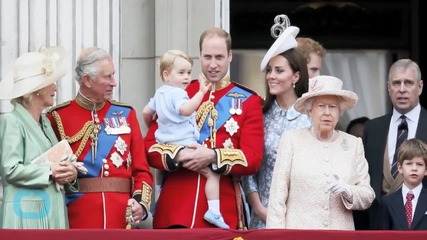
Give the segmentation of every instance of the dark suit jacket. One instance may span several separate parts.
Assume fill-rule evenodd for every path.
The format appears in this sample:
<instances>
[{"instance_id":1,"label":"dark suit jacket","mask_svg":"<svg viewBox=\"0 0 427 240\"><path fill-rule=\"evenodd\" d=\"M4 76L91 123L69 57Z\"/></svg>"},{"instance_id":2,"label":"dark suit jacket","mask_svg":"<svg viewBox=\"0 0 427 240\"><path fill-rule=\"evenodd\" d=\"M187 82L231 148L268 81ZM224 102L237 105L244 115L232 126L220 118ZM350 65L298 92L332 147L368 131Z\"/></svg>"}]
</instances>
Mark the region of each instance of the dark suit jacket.
<instances>
[{"instance_id":1,"label":"dark suit jacket","mask_svg":"<svg viewBox=\"0 0 427 240\"><path fill-rule=\"evenodd\" d=\"M427 209L427 189L423 188L420 194L415 211L412 223L411 228L408 227L405 211L404 202L402 194L402 188L393 193L383 198L380 204L379 228L383 230L427 230L427 217L426 213Z\"/></svg>"},{"instance_id":2,"label":"dark suit jacket","mask_svg":"<svg viewBox=\"0 0 427 240\"><path fill-rule=\"evenodd\" d=\"M391 113L371 120L365 123L364 132L362 139L364 144L365 156L368 162L371 182L371 187L375 190L376 197L368 211L360 211L355 212L355 225L356 229L378 229L378 205L381 201L382 193L383 167L385 148L386 147L390 121L392 115ZM421 110L415 137L427 143L427 110L421 107ZM427 187L426 177L423 182L424 187Z\"/></svg>"}]
</instances>

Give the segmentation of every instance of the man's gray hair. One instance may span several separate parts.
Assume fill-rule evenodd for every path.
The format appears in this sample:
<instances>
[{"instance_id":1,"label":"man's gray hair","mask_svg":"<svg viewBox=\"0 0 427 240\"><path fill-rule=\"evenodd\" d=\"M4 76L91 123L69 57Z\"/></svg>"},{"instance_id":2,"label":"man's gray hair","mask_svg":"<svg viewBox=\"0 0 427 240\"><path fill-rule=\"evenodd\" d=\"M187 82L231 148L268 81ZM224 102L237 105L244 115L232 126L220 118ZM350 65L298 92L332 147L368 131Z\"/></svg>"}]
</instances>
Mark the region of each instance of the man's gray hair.
<instances>
[{"instance_id":1,"label":"man's gray hair","mask_svg":"<svg viewBox=\"0 0 427 240\"><path fill-rule=\"evenodd\" d=\"M418 64L410 59L399 59L391 65L389 72L388 80L392 80L390 79L393 73L396 69L402 69L404 70L409 69L413 69L415 72L416 76L415 76L417 81L422 80L421 77L421 72L419 67Z\"/></svg>"},{"instance_id":2,"label":"man's gray hair","mask_svg":"<svg viewBox=\"0 0 427 240\"><path fill-rule=\"evenodd\" d=\"M111 59L111 55L107 52L104 50L97 47L89 47L91 48L84 49L81 53L78 60L77 61L75 70L76 76L75 74L75 79L80 85L81 81L81 79L86 73L93 80L98 74L100 70L98 62L101 60L106 59Z\"/></svg>"}]
</instances>

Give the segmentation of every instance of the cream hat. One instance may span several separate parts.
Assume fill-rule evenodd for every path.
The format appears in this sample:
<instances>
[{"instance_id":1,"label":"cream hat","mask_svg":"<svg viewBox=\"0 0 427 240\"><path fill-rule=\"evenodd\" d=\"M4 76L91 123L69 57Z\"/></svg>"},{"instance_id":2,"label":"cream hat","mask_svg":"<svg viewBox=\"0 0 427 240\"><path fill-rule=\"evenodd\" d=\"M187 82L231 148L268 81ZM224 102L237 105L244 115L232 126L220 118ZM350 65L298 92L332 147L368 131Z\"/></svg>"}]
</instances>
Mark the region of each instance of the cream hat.
<instances>
[{"instance_id":1,"label":"cream hat","mask_svg":"<svg viewBox=\"0 0 427 240\"><path fill-rule=\"evenodd\" d=\"M342 89L343 84L342 80L332 76L317 76L309 80L309 89L307 93L305 93L295 102L294 107L296 110L302 113L307 113L307 109L305 109L305 103L308 99L319 96L330 95L338 96L342 98L341 107L340 111L344 111L348 110L352 108L356 105L358 98L357 94L351 91L345 90Z\"/></svg>"},{"instance_id":2,"label":"cream hat","mask_svg":"<svg viewBox=\"0 0 427 240\"><path fill-rule=\"evenodd\" d=\"M0 83L0 99L12 99L23 96L23 95L37 91L55 82L64 76L66 72L67 62L65 58L65 49L61 47L56 46L54 47L46 48L44 47L35 52L26 53L21 56L15 61L13 74L3 79Z\"/></svg>"},{"instance_id":3,"label":"cream hat","mask_svg":"<svg viewBox=\"0 0 427 240\"><path fill-rule=\"evenodd\" d=\"M296 39L295 39L300 30L299 28L294 26L290 26L289 20L287 16L282 14L275 17L275 23L271 29L271 32L274 37L276 37L275 31L282 31L280 35L273 44L267 52L261 62L260 66L261 72L265 71L267 66L270 59L290 49L297 47L297 43Z\"/></svg>"}]
</instances>

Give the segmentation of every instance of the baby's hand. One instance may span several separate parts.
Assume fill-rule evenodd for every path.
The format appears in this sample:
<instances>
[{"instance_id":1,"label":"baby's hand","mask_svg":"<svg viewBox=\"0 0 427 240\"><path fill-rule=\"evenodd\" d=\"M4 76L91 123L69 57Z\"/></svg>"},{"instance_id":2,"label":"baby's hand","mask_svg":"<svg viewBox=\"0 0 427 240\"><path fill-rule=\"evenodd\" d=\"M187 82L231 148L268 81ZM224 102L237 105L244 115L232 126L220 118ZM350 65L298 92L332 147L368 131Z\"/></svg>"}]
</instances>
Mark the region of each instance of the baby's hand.
<instances>
[{"instance_id":1,"label":"baby's hand","mask_svg":"<svg viewBox=\"0 0 427 240\"><path fill-rule=\"evenodd\" d=\"M212 84L212 83L209 82L203 74L202 72L199 76L198 81L199 79L199 91L203 93L203 95L209 90Z\"/></svg>"}]
</instances>

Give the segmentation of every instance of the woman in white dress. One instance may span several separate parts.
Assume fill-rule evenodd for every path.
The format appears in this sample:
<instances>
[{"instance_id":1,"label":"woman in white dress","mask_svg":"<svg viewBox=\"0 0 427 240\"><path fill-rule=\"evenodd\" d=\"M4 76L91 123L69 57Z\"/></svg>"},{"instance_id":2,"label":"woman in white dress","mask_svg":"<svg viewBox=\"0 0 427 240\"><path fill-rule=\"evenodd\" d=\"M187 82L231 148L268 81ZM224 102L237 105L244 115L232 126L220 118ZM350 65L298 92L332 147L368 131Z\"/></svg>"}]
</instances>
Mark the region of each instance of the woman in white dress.
<instances>
[{"instance_id":1,"label":"woman in white dress","mask_svg":"<svg viewBox=\"0 0 427 240\"><path fill-rule=\"evenodd\" d=\"M325 229L354 230L352 210L364 210L370 206L375 196L374 192L370 185L370 178L368 172L368 164L364 156L363 145L361 139L335 129L341 113L355 106L358 99L357 95L350 91L342 90L342 81L336 77L328 76L318 76L309 80L309 91L295 102L295 109L303 113L307 113L312 121L312 127L289 131L285 132L281 137L274 169L267 215L266 228L307 229Z\"/></svg>"}]
</instances>

